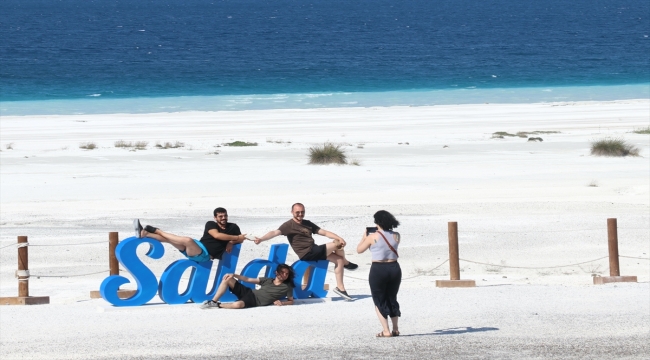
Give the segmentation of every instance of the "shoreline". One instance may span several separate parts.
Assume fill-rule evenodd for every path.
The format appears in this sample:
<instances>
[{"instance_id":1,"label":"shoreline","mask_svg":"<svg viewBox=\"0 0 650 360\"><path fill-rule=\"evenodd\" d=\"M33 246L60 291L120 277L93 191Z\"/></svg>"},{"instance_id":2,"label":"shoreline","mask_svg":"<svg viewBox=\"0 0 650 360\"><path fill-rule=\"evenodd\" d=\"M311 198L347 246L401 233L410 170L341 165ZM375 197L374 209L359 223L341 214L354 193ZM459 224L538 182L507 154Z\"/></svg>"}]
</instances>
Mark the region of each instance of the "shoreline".
<instances>
[{"instance_id":1,"label":"shoreline","mask_svg":"<svg viewBox=\"0 0 650 360\"><path fill-rule=\"evenodd\" d=\"M644 100L650 98L650 83L641 84L577 86L552 86L497 88L462 88L432 89L367 92L340 92L332 91L309 93L290 93L204 96L198 95L159 97L102 98L100 93L79 99L62 99L7 101L0 102L0 116L65 115L171 113L194 111L230 111L312 109L405 106L420 107L425 106L495 104L528 104L570 102L603 101Z\"/></svg>"}]
</instances>

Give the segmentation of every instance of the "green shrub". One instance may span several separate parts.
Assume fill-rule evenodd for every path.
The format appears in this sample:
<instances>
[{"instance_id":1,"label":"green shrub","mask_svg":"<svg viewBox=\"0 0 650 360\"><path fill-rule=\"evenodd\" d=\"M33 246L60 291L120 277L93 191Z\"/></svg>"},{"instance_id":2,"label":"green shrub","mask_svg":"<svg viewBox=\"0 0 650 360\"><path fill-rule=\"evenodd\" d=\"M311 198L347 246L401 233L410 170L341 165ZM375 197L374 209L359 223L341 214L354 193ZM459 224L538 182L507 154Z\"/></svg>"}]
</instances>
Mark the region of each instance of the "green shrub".
<instances>
[{"instance_id":1,"label":"green shrub","mask_svg":"<svg viewBox=\"0 0 650 360\"><path fill-rule=\"evenodd\" d=\"M234 142L228 143L223 144L223 145L228 146L237 147L254 146L258 146L258 143L254 142L235 141Z\"/></svg>"},{"instance_id":2,"label":"green shrub","mask_svg":"<svg viewBox=\"0 0 650 360\"><path fill-rule=\"evenodd\" d=\"M649 126L645 128L635 129L633 132L637 134L650 134L650 126Z\"/></svg>"},{"instance_id":3,"label":"green shrub","mask_svg":"<svg viewBox=\"0 0 650 360\"><path fill-rule=\"evenodd\" d=\"M591 154L598 156L611 156L615 157L632 156L639 156L639 149L633 145L628 143L622 139L618 138L612 139L603 139L595 141L591 143Z\"/></svg>"},{"instance_id":4,"label":"green shrub","mask_svg":"<svg viewBox=\"0 0 650 360\"><path fill-rule=\"evenodd\" d=\"M179 148L184 147L185 145L183 142L177 141L173 144L169 142L165 142L164 145L159 144L161 143L156 143L155 147L158 148L162 149ZM145 143L145 147L146 145L148 143Z\"/></svg>"},{"instance_id":5,"label":"green shrub","mask_svg":"<svg viewBox=\"0 0 650 360\"><path fill-rule=\"evenodd\" d=\"M515 134L511 134L507 132L501 131L497 132L494 132L492 135L493 138L504 138L505 136L512 137L516 136Z\"/></svg>"},{"instance_id":6,"label":"green shrub","mask_svg":"<svg viewBox=\"0 0 650 360\"><path fill-rule=\"evenodd\" d=\"M319 145L310 147L309 152L309 157L310 159L309 164L346 164L347 162L346 156L343 150L341 150L341 145L335 145L331 143L325 143L321 146Z\"/></svg>"}]
</instances>

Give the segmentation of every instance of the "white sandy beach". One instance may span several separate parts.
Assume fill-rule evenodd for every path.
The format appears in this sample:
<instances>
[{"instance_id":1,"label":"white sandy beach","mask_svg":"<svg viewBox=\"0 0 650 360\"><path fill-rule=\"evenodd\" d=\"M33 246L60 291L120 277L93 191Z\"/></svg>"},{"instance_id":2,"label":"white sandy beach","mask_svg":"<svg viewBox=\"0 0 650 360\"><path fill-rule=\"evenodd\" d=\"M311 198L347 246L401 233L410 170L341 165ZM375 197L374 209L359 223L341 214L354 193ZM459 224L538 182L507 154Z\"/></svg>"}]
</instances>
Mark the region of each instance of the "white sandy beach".
<instances>
[{"instance_id":1,"label":"white sandy beach","mask_svg":"<svg viewBox=\"0 0 650 360\"><path fill-rule=\"evenodd\" d=\"M330 109L47 116L4 116L0 122L0 296L17 296L15 236L29 235L30 296L50 295L51 305L0 307L0 355L3 359L84 358L400 358L644 358L650 351L650 136L631 132L650 125L650 100L621 101ZM131 221L135 218L178 234L199 237L214 208L223 205L245 234L262 235L290 218L290 205L302 201L310 220L348 240L347 257L361 267L346 273L346 287L356 302L344 302L334 295L330 302L243 310L199 310L196 304L169 306L154 298L152 305L118 310L102 299L90 300L88 294L108 275L107 232L118 231L121 239L132 236ZM380 327L373 310L367 278L371 256L354 252L365 226L372 226L372 214L381 208L393 212L401 223L400 262L405 278L398 298L402 307L401 338L374 339ZM462 278L476 280L476 289L436 289L434 280L449 279L447 222L458 221ZM592 285L592 276L609 276L606 218L617 218L621 275L637 275L639 283ZM326 142L341 144L356 165L308 166L308 148ZM608 138L623 138L640 149L640 157L615 158L590 156L590 141ZM254 258L266 258L271 244L287 242L283 237L261 244L243 243L238 269ZM157 275L181 255L168 244L161 260L143 259ZM540 131L544 142L530 142L521 137L491 138L498 130L510 133ZM149 142L145 151L114 147L117 140ZM258 146L240 147L221 146L232 141L258 142ZM185 143L180 149L159 149L155 143ZM95 142L97 150L81 150L79 143ZM288 263L298 258L289 250ZM335 284L332 272L327 283Z\"/></svg>"}]
</instances>

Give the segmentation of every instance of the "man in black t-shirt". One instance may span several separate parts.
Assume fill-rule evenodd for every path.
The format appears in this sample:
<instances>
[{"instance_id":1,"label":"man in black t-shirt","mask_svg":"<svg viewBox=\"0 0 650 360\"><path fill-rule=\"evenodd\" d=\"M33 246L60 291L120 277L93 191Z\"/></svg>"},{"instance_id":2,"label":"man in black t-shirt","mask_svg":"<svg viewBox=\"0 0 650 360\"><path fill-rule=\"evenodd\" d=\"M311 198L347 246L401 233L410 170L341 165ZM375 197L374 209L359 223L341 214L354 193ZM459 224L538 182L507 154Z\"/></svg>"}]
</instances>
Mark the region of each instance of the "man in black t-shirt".
<instances>
[{"instance_id":1,"label":"man in black t-shirt","mask_svg":"<svg viewBox=\"0 0 650 360\"><path fill-rule=\"evenodd\" d=\"M142 227L138 219L134 219L134 227L137 238L147 237L155 239L159 241L169 243L176 248L189 259L198 262L203 262L215 259L221 259L224 252L230 253L233 245L243 242L246 238L246 234L242 234L239 228L236 224L228 222L228 217L227 210L221 207L217 207L213 212L215 221L208 221L205 225L204 232L200 241L188 237L171 234L149 225Z\"/></svg>"},{"instance_id":2,"label":"man in black t-shirt","mask_svg":"<svg viewBox=\"0 0 650 360\"><path fill-rule=\"evenodd\" d=\"M228 214L226 208L218 207L213 212L215 221L210 221L206 222L203 235L200 240L204 245L211 256L216 259L220 259L224 251L230 253L233 245L235 244L242 243L246 238L246 234L242 234L237 224L228 222Z\"/></svg>"},{"instance_id":3,"label":"man in black t-shirt","mask_svg":"<svg viewBox=\"0 0 650 360\"><path fill-rule=\"evenodd\" d=\"M257 244L280 235L286 236L292 248L301 260L308 261L328 260L335 265L335 275L337 286L333 291L346 300L353 300L346 292L343 281L343 274L344 268L350 270L357 269L357 265L346 260L343 248L347 243L341 237L329 231L323 229L308 220L304 220L305 210L304 204L297 203L292 206L291 210L293 218L282 224L277 230L271 231L261 237L256 237L255 242ZM319 234L335 241L317 246L311 234Z\"/></svg>"}]
</instances>

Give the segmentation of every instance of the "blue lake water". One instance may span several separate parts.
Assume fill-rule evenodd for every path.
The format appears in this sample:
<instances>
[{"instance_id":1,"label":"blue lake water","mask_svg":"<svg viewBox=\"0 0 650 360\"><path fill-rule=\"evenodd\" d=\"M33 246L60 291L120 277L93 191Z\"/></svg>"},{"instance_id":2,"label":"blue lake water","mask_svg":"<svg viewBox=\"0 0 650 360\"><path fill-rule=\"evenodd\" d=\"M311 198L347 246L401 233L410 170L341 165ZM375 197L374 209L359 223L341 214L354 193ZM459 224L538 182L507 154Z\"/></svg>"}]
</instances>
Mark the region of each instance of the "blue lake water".
<instances>
[{"instance_id":1,"label":"blue lake water","mask_svg":"<svg viewBox=\"0 0 650 360\"><path fill-rule=\"evenodd\" d=\"M365 0L349 1L247 0L225 1L118 0L90 1L65 0L3 0L0 4L0 106L1 115L222 110L348 106L424 105L465 103L602 100L650 98L650 0L544 0L445 0Z\"/></svg>"}]
</instances>

